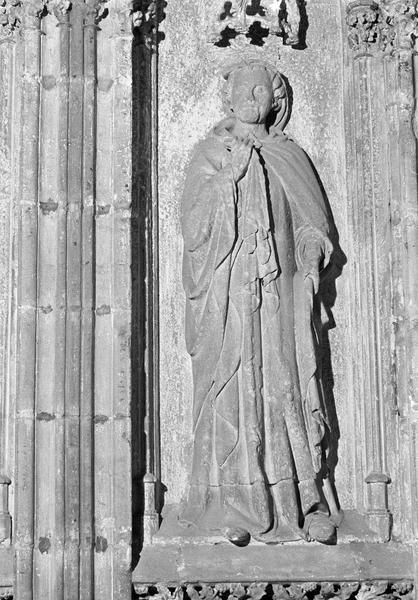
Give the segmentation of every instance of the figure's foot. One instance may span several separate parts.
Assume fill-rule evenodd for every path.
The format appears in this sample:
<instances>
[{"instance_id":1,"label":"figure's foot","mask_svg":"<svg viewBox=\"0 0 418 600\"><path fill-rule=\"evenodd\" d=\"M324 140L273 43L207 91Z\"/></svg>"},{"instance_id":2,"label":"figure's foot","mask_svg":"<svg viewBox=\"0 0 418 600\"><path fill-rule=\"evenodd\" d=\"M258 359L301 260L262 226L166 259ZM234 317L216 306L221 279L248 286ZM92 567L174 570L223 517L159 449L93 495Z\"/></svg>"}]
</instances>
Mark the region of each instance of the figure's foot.
<instances>
[{"instance_id":1,"label":"figure's foot","mask_svg":"<svg viewBox=\"0 0 418 600\"><path fill-rule=\"evenodd\" d=\"M307 535L308 540L312 540L327 544L332 544L336 543L336 530L335 523L324 513L319 511L308 514L305 518L304 529Z\"/></svg>"},{"instance_id":2,"label":"figure's foot","mask_svg":"<svg viewBox=\"0 0 418 600\"><path fill-rule=\"evenodd\" d=\"M304 530L296 526L291 526L289 525L285 528L281 528L278 530L272 530L266 533L257 534L253 534L252 537L255 540L263 543L269 545L276 545L280 543L291 541L297 541L300 539L307 541L309 541L307 534Z\"/></svg>"},{"instance_id":3,"label":"figure's foot","mask_svg":"<svg viewBox=\"0 0 418 600\"><path fill-rule=\"evenodd\" d=\"M226 528L224 531L224 536L232 543L237 546L243 547L248 545L250 541L251 537L250 533L245 529L238 527L233 528Z\"/></svg>"}]
</instances>

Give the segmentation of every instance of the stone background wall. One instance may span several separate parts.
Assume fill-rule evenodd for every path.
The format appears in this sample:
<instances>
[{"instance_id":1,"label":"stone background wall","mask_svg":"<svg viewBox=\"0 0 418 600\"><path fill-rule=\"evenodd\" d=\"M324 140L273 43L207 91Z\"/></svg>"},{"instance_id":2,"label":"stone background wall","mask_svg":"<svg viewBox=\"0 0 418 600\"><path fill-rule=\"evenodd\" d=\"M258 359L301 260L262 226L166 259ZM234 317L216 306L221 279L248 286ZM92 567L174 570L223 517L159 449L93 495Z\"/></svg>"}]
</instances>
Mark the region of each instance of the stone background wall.
<instances>
[{"instance_id":1,"label":"stone background wall","mask_svg":"<svg viewBox=\"0 0 418 600\"><path fill-rule=\"evenodd\" d=\"M386 1L382 20L378 15L379 6L367 2L355 4L361 18L347 27L347 2L312 0L307 4L308 24L305 49L297 50L278 44L277 49L262 48L262 55L273 63L288 77L295 98L288 131L310 156L320 176L332 210L346 263L336 283L336 298L333 313L335 324L324 344L327 389L335 405L338 441L335 480L342 508L375 515L376 522L382 523L381 537L387 537L390 518L387 509L392 513L394 538L411 539L417 519L412 510L416 476L410 462L404 463L402 456L415 456L414 368L404 349L413 347L413 300L408 309L408 290L416 289L416 277L408 274L416 247L416 209L414 203L416 167L412 164L415 153L415 139L411 124L413 120L412 43L416 14L413 1L402 9ZM166 17L161 26L165 38L159 48L159 222L161 478L167 489L165 503L178 502L186 490L192 452L191 412L192 400L191 364L184 345L184 294L181 282L182 243L179 219L179 209L186 166L194 146L222 116L219 69L232 52L208 43L208 28L224 3L193 2L193 6L172 0L166 8ZM357 49L350 39L354 30L363 41ZM402 166L406 151L412 159L409 167ZM402 235L410 240L408 247L400 248ZM400 213L403 209L412 219L408 225ZM361 20L371 8L371 21ZM377 31L380 23L389 28Z\"/></svg>"}]
</instances>

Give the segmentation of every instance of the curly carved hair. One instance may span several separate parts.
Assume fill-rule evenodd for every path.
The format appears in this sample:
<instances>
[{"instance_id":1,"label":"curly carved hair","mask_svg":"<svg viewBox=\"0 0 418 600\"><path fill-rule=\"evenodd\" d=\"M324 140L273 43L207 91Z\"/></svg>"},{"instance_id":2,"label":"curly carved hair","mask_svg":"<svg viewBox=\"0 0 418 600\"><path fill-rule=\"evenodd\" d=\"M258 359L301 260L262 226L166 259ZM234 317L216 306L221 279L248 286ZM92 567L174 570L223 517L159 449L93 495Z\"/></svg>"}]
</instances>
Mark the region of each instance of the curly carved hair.
<instances>
[{"instance_id":1,"label":"curly carved hair","mask_svg":"<svg viewBox=\"0 0 418 600\"><path fill-rule=\"evenodd\" d=\"M262 60L251 59L247 61L243 59L238 62L230 66L223 72L223 77L225 82L221 92L223 105L226 112L230 114L231 106L232 89L234 81L234 77L240 70L250 68L251 70L262 69L266 72L271 82L273 94L273 103L272 110L277 113L276 116L274 126L278 127L282 129L286 124L289 106L288 91L284 80L281 74L271 65Z\"/></svg>"}]
</instances>

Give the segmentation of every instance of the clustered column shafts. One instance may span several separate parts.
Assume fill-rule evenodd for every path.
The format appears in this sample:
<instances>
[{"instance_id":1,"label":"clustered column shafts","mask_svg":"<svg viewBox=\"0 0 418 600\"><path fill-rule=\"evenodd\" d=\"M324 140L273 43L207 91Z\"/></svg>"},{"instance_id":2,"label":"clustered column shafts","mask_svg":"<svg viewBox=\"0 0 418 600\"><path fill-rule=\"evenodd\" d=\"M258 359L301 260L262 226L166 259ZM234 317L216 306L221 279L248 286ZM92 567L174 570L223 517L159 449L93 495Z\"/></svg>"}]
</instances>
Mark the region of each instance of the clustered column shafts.
<instances>
[{"instance_id":1,"label":"clustered column shafts","mask_svg":"<svg viewBox=\"0 0 418 600\"><path fill-rule=\"evenodd\" d=\"M98 19L105 17L104 0L49 2L33 0L17 7L9 33L17 47L23 49L21 157L19 216L18 346L17 373L17 488L15 538L17 572L15 594L24 600L39 598L86 600L127 597L130 593L131 506L129 489L130 473L130 189L130 163L129 135L131 124L130 45L131 41L130 8L115 0L109 1L116 15L106 36L98 27ZM112 202L110 236L102 236L99 251L109 246L108 289L112 310L109 344L104 348L113 366L113 381L105 411L112 423L105 435L95 440L95 410L100 407L100 363L95 362L95 325L97 257L96 203L97 101L97 38L99 30L115 52L111 109L104 117L113 123L114 148L110 144L109 195ZM99 457L109 445L111 461L101 463ZM98 526L107 528L109 543L98 531ZM23 36L12 34L21 21ZM122 13L126 22L123 27L119 17ZM105 561L96 559L102 551Z\"/></svg>"}]
</instances>

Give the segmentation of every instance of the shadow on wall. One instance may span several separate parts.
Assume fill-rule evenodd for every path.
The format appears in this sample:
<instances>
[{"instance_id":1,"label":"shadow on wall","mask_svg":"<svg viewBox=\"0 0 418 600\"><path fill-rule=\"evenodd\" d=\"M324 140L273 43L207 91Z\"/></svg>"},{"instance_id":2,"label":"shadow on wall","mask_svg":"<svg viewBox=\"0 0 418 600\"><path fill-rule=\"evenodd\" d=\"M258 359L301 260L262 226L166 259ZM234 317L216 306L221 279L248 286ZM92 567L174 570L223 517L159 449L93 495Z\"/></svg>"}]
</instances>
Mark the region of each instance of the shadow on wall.
<instances>
[{"instance_id":1,"label":"shadow on wall","mask_svg":"<svg viewBox=\"0 0 418 600\"><path fill-rule=\"evenodd\" d=\"M327 476L327 469L335 497L338 498L337 492L335 488L335 471L338 461L338 445L340 432L334 397L334 380L331 351L329 336L329 331L337 326L334 319L332 311L336 301L337 296L336 281L341 274L343 268L347 261L346 255L340 247L339 236L335 223L329 201L321 180L309 156L307 156L321 188L327 211L330 228L330 239L333 245L333 250L329 264L325 269L320 284L316 310L317 318L321 320L321 330L322 334L318 349L318 362L321 366L321 375L324 407L329 427L326 432L323 444L323 460L324 470L318 475L322 479Z\"/></svg>"},{"instance_id":2,"label":"shadow on wall","mask_svg":"<svg viewBox=\"0 0 418 600\"><path fill-rule=\"evenodd\" d=\"M158 264L156 260L158 225L158 211L154 192L156 179L156 116L157 91L156 87L157 47L164 38L164 34L158 31L158 26L165 17L164 10L167 2L162 1L157 3L147 0L134 1L133 12L134 37L132 47L133 105L132 116L132 215L131 228L132 250L132 307L131 377L132 459L132 539L132 567L137 564L144 537L143 525L144 503L144 476L149 473L159 482L159 464L158 381ZM160 503L158 483L156 493L157 510Z\"/></svg>"},{"instance_id":3,"label":"shadow on wall","mask_svg":"<svg viewBox=\"0 0 418 600\"><path fill-rule=\"evenodd\" d=\"M305 152L320 187L325 203L330 231L330 237L333 247L333 251L328 264L322 275L318 295L316 299L315 313L318 320L321 336L317 350L317 363L321 368L321 376L324 410L329 426L326 431L323 443L323 469L317 476L321 480L328 476L335 496L338 502L338 496L335 486L335 471L338 461L338 447L340 432L335 403L334 392L334 380L331 351L329 336L329 331L337 326L334 319L332 310L335 304L337 296L336 281L341 274L344 266L347 262L347 258L339 243L339 236L328 197L319 175L309 155ZM294 94L288 78L282 74L282 78L286 84L289 107L286 125L290 120L292 115ZM323 489L321 484L318 489Z\"/></svg>"}]
</instances>

